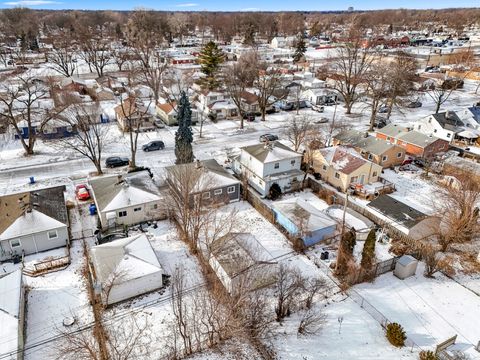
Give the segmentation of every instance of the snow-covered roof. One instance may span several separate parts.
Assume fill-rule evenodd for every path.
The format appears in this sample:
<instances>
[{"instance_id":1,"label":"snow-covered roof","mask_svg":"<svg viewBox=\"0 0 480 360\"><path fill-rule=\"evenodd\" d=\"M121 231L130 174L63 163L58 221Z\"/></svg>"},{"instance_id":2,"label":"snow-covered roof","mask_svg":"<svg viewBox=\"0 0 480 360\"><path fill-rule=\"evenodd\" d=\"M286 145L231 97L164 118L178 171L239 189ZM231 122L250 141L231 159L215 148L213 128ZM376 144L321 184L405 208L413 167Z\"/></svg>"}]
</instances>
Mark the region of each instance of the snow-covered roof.
<instances>
[{"instance_id":1,"label":"snow-covered roof","mask_svg":"<svg viewBox=\"0 0 480 360\"><path fill-rule=\"evenodd\" d=\"M268 144L259 144L248 146L241 148L241 150L246 152L254 157L263 163L277 162L282 160L296 158L301 157L301 155L295 152L286 146L279 142L275 141Z\"/></svg>"},{"instance_id":2,"label":"snow-covered roof","mask_svg":"<svg viewBox=\"0 0 480 360\"><path fill-rule=\"evenodd\" d=\"M42 213L34 209L30 211L27 211L21 216L16 219L0 236L0 240L5 240L47 231L64 227L67 225Z\"/></svg>"},{"instance_id":3,"label":"snow-covered roof","mask_svg":"<svg viewBox=\"0 0 480 360\"><path fill-rule=\"evenodd\" d=\"M131 186L127 183L122 183L119 191L102 211L107 212L113 211L136 205L140 205L151 202L161 200L161 197L152 193Z\"/></svg>"},{"instance_id":4,"label":"snow-covered roof","mask_svg":"<svg viewBox=\"0 0 480 360\"><path fill-rule=\"evenodd\" d=\"M303 198L294 198L273 203L273 208L285 216L299 228L308 231L313 231L337 225L336 221L322 211L311 205L307 199Z\"/></svg>"},{"instance_id":5,"label":"snow-covered roof","mask_svg":"<svg viewBox=\"0 0 480 360\"><path fill-rule=\"evenodd\" d=\"M145 276L153 273L162 272L162 268L152 247L145 234L136 235L108 243L92 247L90 251L90 257L95 270L97 280L103 283L113 279L113 275L117 277L116 284Z\"/></svg>"},{"instance_id":6,"label":"snow-covered roof","mask_svg":"<svg viewBox=\"0 0 480 360\"><path fill-rule=\"evenodd\" d=\"M340 146L327 147L329 148L320 149L319 152L328 164L336 170L345 174L349 174L356 170L365 164L370 163L369 161L364 159L352 148Z\"/></svg>"},{"instance_id":7,"label":"snow-covered roof","mask_svg":"<svg viewBox=\"0 0 480 360\"><path fill-rule=\"evenodd\" d=\"M22 291L22 274L20 269L1 278L0 279L0 329L1 353L12 353L16 354L18 348L19 318L21 293ZM17 359L16 355L11 356L5 359Z\"/></svg>"}]
</instances>

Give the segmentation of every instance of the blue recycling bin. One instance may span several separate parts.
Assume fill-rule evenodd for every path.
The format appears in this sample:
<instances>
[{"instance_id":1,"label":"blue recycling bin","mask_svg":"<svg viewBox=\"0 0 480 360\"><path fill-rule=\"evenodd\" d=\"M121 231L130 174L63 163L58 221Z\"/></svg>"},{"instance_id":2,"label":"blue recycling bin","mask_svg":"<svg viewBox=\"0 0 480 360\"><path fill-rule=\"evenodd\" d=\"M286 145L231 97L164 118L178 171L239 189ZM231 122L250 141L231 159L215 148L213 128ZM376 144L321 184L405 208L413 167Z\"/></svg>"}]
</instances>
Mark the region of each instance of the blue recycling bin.
<instances>
[{"instance_id":1,"label":"blue recycling bin","mask_svg":"<svg viewBox=\"0 0 480 360\"><path fill-rule=\"evenodd\" d=\"M35 182L34 176L32 176L28 179L30 180L30 184L34 184Z\"/></svg>"},{"instance_id":2,"label":"blue recycling bin","mask_svg":"<svg viewBox=\"0 0 480 360\"><path fill-rule=\"evenodd\" d=\"M93 202L91 205L90 203L89 210L90 215L95 215L97 212L96 206Z\"/></svg>"}]
</instances>

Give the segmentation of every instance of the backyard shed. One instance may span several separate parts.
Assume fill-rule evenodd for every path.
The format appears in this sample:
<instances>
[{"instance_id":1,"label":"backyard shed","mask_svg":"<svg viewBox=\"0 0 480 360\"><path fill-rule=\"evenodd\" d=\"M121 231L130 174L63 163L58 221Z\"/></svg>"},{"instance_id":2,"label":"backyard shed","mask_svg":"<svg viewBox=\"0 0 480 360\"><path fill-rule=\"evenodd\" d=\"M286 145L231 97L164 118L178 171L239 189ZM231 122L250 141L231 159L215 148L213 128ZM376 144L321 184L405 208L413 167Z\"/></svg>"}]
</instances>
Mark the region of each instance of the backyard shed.
<instances>
[{"instance_id":1,"label":"backyard shed","mask_svg":"<svg viewBox=\"0 0 480 360\"><path fill-rule=\"evenodd\" d=\"M395 266L394 273L395 276L402 280L403 280L414 275L415 275L418 263L418 260L417 260L413 257L409 255L402 255L398 260Z\"/></svg>"}]
</instances>

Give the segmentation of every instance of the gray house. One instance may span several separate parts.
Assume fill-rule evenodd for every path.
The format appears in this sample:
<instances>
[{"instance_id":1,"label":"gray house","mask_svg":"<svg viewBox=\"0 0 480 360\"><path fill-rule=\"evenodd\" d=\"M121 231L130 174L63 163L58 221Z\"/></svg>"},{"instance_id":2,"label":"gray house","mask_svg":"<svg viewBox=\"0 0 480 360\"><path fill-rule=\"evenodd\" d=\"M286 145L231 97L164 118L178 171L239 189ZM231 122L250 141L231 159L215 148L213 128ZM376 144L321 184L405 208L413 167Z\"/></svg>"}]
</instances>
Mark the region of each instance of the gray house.
<instances>
[{"instance_id":1,"label":"gray house","mask_svg":"<svg viewBox=\"0 0 480 360\"><path fill-rule=\"evenodd\" d=\"M180 193L185 185L180 178L187 173L193 183L188 185L192 200L201 197L202 201L216 203L221 202L230 203L240 200L240 181L226 170L214 159L198 161L194 163L171 166L166 168L168 182Z\"/></svg>"},{"instance_id":2,"label":"gray house","mask_svg":"<svg viewBox=\"0 0 480 360\"><path fill-rule=\"evenodd\" d=\"M65 246L69 243L68 224L68 219L64 196L65 186L59 186L50 188L36 190L29 192L10 194L0 198L0 260L7 260L19 255L27 255Z\"/></svg>"},{"instance_id":3,"label":"gray house","mask_svg":"<svg viewBox=\"0 0 480 360\"><path fill-rule=\"evenodd\" d=\"M122 175L108 175L89 179L89 183L99 216L102 228L105 229L121 225L132 225L147 221L156 220L165 218L165 214L162 210L163 197L159 189L159 187L149 175L147 171L139 171L141 172L130 173Z\"/></svg>"}]
</instances>

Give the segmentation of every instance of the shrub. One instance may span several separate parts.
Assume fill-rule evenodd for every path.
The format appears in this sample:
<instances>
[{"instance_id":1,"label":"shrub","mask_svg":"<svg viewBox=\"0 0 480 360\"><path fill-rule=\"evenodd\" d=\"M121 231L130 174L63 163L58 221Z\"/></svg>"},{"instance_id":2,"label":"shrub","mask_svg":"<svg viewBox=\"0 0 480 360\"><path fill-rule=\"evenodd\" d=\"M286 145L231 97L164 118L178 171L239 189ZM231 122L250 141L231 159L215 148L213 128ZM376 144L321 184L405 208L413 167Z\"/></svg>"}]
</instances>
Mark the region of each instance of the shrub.
<instances>
[{"instance_id":1,"label":"shrub","mask_svg":"<svg viewBox=\"0 0 480 360\"><path fill-rule=\"evenodd\" d=\"M422 350L419 354L419 360L438 360L438 358L435 354L435 353L429 350L428 351Z\"/></svg>"},{"instance_id":2,"label":"shrub","mask_svg":"<svg viewBox=\"0 0 480 360\"><path fill-rule=\"evenodd\" d=\"M391 344L397 347L403 347L405 343L406 337L405 331L404 331L402 326L400 324L396 323L391 323L387 325L386 334L387 339L388 339Z\"/></svg>"},{"instance_id":3,"label":"shrub","mask_svg":"<svg viewBox=\"0 0 480 360\"><path fill-rule=\"evenodd\" d=\"M362 268L366 270L370 270L372 267L375 260L375 248L376 236L376 232L373 228L369 233L363 247L361 263Z\"/></svg>"},{"instance_id":4,"label":"shrub","mask_svg":"<svg viewBox=\"0 0 480 360\"><path fill-rule=\"evenodd\" d=\"M270 199L275 200L279 198L282 194L281 188L280 187L277 183L273 183L270 188L269 193L269 195Z\"/></svg>"}]
</instances>

